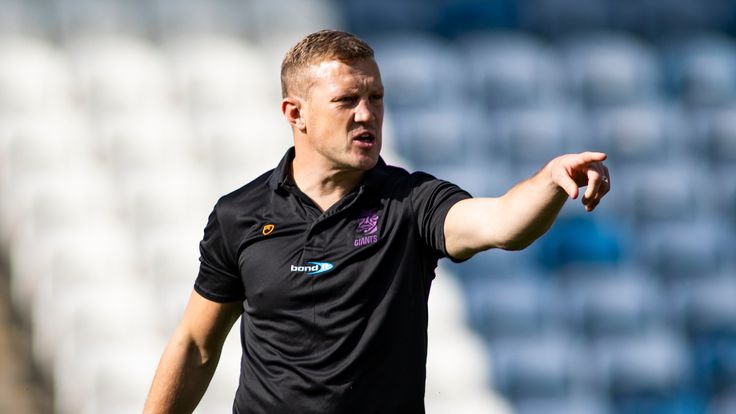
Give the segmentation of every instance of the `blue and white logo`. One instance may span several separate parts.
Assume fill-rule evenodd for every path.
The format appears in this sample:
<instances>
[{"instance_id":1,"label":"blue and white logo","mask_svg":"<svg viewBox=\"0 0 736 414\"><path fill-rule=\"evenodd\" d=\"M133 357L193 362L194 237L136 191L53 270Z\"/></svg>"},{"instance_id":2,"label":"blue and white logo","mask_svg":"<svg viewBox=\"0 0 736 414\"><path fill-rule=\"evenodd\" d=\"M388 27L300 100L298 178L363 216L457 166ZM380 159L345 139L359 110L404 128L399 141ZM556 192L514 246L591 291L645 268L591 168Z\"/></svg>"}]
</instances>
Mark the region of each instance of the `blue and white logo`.
<instances>
[{"instance_id":1,"label":"blue and white logo","mask_svg":"<svg viewBox=\"0 0 736 414\"><path fill-rule=\"evenodd\" d=\"M305 272L309 275L315 275L329 271L334 268L334 264L327 262L307 262L307 265L301 266L291 265L291 272Z\"/></svg>"}]
</instances>

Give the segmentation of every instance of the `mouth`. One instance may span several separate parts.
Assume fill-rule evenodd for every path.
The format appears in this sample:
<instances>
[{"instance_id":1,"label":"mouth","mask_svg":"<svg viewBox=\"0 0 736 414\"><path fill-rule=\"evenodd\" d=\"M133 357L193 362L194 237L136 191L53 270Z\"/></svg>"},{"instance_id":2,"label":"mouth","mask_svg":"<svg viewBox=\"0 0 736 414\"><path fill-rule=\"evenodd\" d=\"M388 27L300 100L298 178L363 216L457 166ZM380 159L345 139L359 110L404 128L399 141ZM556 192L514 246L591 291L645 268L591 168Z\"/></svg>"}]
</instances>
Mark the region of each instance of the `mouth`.
<instances>
[{"instance_id":1,"label":"mouth","mask_svg":"<svg viewBox=\"0 0 736 414\"><path fill-rule=\"evenodd\" d=\"M376 138L374 134L366 131L361 133L353 138L353 140L359 142L363 144L372 144L375 142Z\"/></svg>"}]
</instances>

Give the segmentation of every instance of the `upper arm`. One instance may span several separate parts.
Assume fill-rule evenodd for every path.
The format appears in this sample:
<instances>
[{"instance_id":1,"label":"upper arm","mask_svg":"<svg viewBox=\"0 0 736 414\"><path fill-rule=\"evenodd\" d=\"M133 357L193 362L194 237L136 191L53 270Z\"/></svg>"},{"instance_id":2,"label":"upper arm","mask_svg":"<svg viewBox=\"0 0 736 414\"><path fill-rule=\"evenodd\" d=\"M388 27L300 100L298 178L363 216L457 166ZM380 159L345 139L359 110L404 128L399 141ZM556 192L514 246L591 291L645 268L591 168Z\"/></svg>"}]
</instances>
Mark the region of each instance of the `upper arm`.
<instances>
[{"instance_id":1,"label":"upper arm","mask_svg":"<svg viewBox=\"0 0 736 414\"><path fill-rule=\"evenodd\" d=\"M445 247L448 254L453 258L461 260L469 258L477 252L497 247L502 247L499 240L495 237L500 220L504 219L503 215L498 213L500 198L473 198L459 201L452 206L448 212L444 224Z\"/></svg>"},{"instance_id":2,"label":"upper arm","mask_svg":"<svg viewBox=\"0 0 736 414\"><path fill-rule=\"evenodd\" d=\"M202 352L208 353L219 352L231 328L242 312L242 302L233 302L219 303L205 298L194 290L191 294L182 319L176 333L184 339L191 342Z\"/></svg>"}]
</instances>

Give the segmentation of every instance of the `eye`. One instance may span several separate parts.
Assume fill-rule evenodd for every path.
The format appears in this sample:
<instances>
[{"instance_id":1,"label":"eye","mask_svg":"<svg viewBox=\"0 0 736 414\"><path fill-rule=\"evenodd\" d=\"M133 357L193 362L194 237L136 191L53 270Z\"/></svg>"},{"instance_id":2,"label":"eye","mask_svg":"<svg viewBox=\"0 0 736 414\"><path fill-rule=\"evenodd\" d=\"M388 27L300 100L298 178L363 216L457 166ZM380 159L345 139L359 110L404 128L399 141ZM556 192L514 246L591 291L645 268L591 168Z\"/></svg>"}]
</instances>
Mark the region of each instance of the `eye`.
<instances>
[{"instance_id":1,"label":"eye","mask_svg":"<svg viewBox=\"0 0 736 414\"><path fill-rule=\"evenodd\" d=\"M358 101L356 96L342 96L338 98L334 101L341 103L342 104L353 104Z\"/></svg>"},{"instance_id":2,"label":"eye","mask_svg":"<svg viewBox=\"0 0 736 414\"><path fill-rule=\"evenodd\" d=\"M374 94L370 96L371 100L378 102L382 101L384 96L382 95L384 94Z\"/></svg>"}]
</instances>

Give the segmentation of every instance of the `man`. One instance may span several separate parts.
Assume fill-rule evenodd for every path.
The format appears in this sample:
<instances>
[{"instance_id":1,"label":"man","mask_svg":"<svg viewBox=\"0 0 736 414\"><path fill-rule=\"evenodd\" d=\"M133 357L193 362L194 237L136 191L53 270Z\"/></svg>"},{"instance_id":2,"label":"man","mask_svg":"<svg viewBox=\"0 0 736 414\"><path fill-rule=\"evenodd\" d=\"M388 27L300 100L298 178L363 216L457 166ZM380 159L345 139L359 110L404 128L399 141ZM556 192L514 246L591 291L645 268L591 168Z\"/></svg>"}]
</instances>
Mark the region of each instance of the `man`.
<instances>
[{"instance_id":1,"label":"man","mask_svg":"<svg viewBox=\"0 0 736 414\"><path fill-rule=\"evenodd\" d=\"M548 229L568 197L577 198L579 187L588 186L581 202L591 212L610 188L604 154L591 152L558 157L501 197L474 199L451 183L386 165L380 158L384 87L370 46L352 35L338 31L322 31L306 36L287 53L282 65L282 113L293 129L294 143L277 168L219 200L209 218L201 245L200 272L182 320L163 355L146 403L146 413L191 412L202 396L215 369L226 334L241 314L242 371L233 413L423 413L427 339L427 300L438 259L444 256L459 262L491 247L514 250L526 247Z\"/></svg>"}]
</instances>

